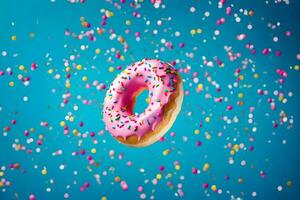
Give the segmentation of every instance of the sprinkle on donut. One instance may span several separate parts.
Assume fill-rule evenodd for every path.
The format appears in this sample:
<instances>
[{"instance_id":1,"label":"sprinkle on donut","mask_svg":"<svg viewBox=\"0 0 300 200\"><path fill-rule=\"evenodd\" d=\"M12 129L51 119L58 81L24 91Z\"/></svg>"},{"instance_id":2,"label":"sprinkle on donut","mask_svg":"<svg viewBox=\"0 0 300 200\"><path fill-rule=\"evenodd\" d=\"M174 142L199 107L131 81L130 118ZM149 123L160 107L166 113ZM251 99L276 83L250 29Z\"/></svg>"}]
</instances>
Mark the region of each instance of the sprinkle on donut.
<instances>
[{"instance_id":1,"label":"sprinkle on donut","mask_svg":"<svg viewBox=\"0 0 300 200\"><path fill-rule=\"evenodd\" d=\"M169 64L159 60L145 59L131 65L119 74L110 86L109 90L108 90L104 101L103 118L108 131L115 137L121 137L126 140L126 138L133 135L137 136L139 141L144 135L156 129L154 128L163 120L162 110L169 102L170 96L176 92L177 86L180 78L177 71ZM150 102L147 108L141 114L134 114L133 110L135 103L135 99L138 94L145 89L149 90L149 94Z\"/></svg>"}]
</instances>

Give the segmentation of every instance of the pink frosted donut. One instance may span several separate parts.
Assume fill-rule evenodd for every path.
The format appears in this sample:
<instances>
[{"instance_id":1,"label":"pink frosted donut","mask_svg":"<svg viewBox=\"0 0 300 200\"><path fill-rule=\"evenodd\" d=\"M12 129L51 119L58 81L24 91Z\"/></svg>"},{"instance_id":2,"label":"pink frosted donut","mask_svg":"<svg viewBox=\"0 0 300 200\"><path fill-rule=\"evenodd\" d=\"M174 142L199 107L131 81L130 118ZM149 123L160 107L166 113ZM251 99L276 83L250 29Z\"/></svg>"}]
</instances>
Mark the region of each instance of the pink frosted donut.
<instances>
[{"instance_id":1,"label":"pink frosted donut","mask_svg":"<svg viewBox=\"0 0 300 200\"><path fill-rule=\"evenodd\" d=\"M111 134L114 137L122 143L132 146L147 146L159 140L171 127L180 111L183 99L183 91L181 78L178 72L168 63L152 59L142 59L144 60L132 64L119 74L111 84L104 100L103 119L106 125L106 128ZM141 113L137 115L133 113L136 97L142 90L149 90L149 95L150 101L148 107Z\"/></svg>"}]
</instances>

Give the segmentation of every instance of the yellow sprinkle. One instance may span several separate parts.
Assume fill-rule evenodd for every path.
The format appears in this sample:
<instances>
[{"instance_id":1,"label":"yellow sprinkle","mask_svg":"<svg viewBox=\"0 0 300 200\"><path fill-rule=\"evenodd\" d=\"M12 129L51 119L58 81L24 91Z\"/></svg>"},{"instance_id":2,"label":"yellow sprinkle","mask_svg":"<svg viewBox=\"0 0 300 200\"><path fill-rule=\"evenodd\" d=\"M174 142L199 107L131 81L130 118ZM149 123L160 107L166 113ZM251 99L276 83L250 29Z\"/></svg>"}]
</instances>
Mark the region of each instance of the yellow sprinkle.
<instances>
[{"instance_id":1,"label":"yellow sprinkle","mask_svg":"<svg viewBox=\"0 0 300 200\"><path fill-rule=\"evenodd\" d=\"M205 120L208 124L210 121L210 117L206 117Z\"/></svg>"},{"instance_id":2,"label":"yellow sprinkle","mask_svg":"<svg viewBox=\"0 0 300 200\"><path fill-rule=\"evenodd\" d=\"M71 86L70 82L68 80L65 85L66 88L70 88Z\"/></svg>"},{"instance_id":3,"label":"yellow sprinkle","mask_svg":"<svg viewBox=\"0 0 300 200\"><path fill-rule=\"evenodd\" d=\"M200 90L204 89L203 88L203 84L201 83L197 85L197 88Z\"/></svg>"},{"instance_id":4,"label":"yellow sprinkle","mask_svg":"<svg viewBox=\"0 0 300 200\"><path fill-rule=\"evenodd\" d=\"M243 98L244 96L244 94L242 93L238 93L238 98Z\"/></svg>"},{"instance_id":5,"label":"yellow sprinkle","mask_svg":"<svg viewBox=\"0 0 300 200\"><path fill-rule=\"evenodd\" d=\"M288 187L291 187L292 185L292 181L288 180L290 181L286 181L288 182L286 183Z\"/></svg>"},{"instance_id":6,"label":"yellow sprinkle","mask_svg":"<svg viewBox=\"0 0 300 200\"><path fill-rule=\"evenodd\" d=\"M115 182L120 182L120 178L121 177L117 176L114 178Z\"/></svg>"},{"instance_id":7,"label":"yellow sprinkle","mask_svg":"<svg viewBox=\"0 0 300 200\"><path fill-rule=\"evenodd\" d=\"M205 171L206 172L210 167L209 163L205 163L203 167L203 171Z\"/></svg>"},{"instance_id":8,"label":"yellow sprinkle","mask_svg":"<svg viewBox=\"0 0 300 200\"><path fill-rule=\"evenodd\" d=\"M91 153L95 154L96 153L96 149L94 148L92 148L91 151Z\"/></svg>"},{"instance_id":9,"label":"yellow sprinkle","mask_svg":"<svg viewBox=\"0 0 300 200\"><path fill-rule=\"evenodd\" d=\"M77 65L76 68L78 70L82 70L82 65Z\"/></svg>"},{"instance_id":10,"label":"yellow sprinkle","mask_svg":"<svg viewBox=\"0 0 300 200\"><path fill-rule=\"evenodd\" d=\"M101 51L98 47L95 51L96 54L100 54L101 52Z\"/></svg>"},{"instance_id":11,"label":"yellow sprinkle","mask_svg":"<svg viewBox=\"0 0 300 200\"><path fill-rule=\"evenodd\" d=\"M83 76L82 79L82 81L86 82L88 80L87 76Z\"/></svg>"},{"instance_id":12,"label":"yellow sprinkle","mask_svg":"<svg viewBox=\"0 0 300 200\"><path fill-rule=\"evenodd\" d=\"M193 35L197 34L196 33L196 30L194 29L193 29L189 32Z\"/></svg>"},{"instance_id":13,"label":"yellow sprinkle","mask_svg":"<svg viewBox=\"0 0 300 200\"><path fill-rule=\"evenodd\" d=\"M47 170L45 169L44 169L41 171L42 175L46 175L47 174Z\"/></svg>"},{"instance_id":14,"label":"yellow sprinkle","mask_svg":"<svg viewBox=\"0 0 300 200\"><path fill-rule=\"evenodd\" d=\"M120 43L124 43L125 41L124 37L121 37L121 35L118 39L118 40Z\"/></svg>"},{"instance_id":15,"label":"yellow sprinkle","mask_svg":"<svg viewBox=\"0 0 300 200\"><path fill-rule=\"evenodd\" d=\"M12 37L11 35L11 40L14 41L16 41L17 37L18 36L14 35Z\"/></svg>"},{"instance_id":16,"label":"yellow sprinkle","mask_svg":"<svg viewBox=\"0 0 300 200\"><path fill-rule=\"evenodd\" d=\"M149 104L151 99L148 97L144 100Z\"/></svg>"},{"instance_id":17,"label":"yellow sprinkle","mask_svg":"<svg viewBox=\"0 0 300 200\"><path fill-rule=\"evenodd\" d=\"M107 197L106 196L102 196L101 200L107 200Z\"/></svg>"},{"instance_id":18,"label":"yellow sprinkle","mask_svg":"<svg viewBox=\"0 0 300 200\"><path fill-rule=\"evenodd\" d=\"M198 34L201 34L202 33L202 29L200 28L198 28L197 31Z\"/></svg>"},{"instance_id":19,"label":"yellow sprinkle","mask_svg":"<svg viewBox=\"0 0 300 200\"><path fill-rule=\"evenodd\" d=\"M178 165L175 165L175 169L177 170L180 170L181 166L180 168L180 165L176 164Z\"/></svg>"},{"instance_id":20,"label":"yellow sprinkle","mask_svg":"<svg viewBox=\"0 0 300 200\"><path fill-rule=\"evenodd\" d=\"M64 127L66 125L65 121L61 121L60 124L61 127Z\"/></svg>"},{"instance_id":21,"label":"yellow sprinkle","mask_svg":"<svg viewBox=\"0 0 300 200\"><path fill-rule=\"evenodd\" d=\"M234 150L237 151L239 150L239 145L237 144L236 143L233 147Z\"/></svg>"},{"instance_id":22,"label":"yellow sprinkle","mask_svg":"<svg viewBox=\"0 0 300 200\"><path fill-rule=\"evenodd\" d=\"M74 116L70 116L69 121L72 122L74 121Z\"/></svg>"},{"instance_id":23,"label":"yellow sprinkle","mask_svg":"<svg viewBox=\"0 0 300 200\"><path fill-rule=\"evenodd\" d=\"M108 70L108 71L112 73L113 71L114 73L114 67L112 66L110 66Z\"/></svg>"},{"instance_id":24,"label":"yellow sprinkle","mask_svg":"<svg viewBox=\"0 0 300 200\"><path fill-rule=\"evenodd\" d=\"M256 79L259 78L259 74L256 73L252 76Z\"/></svg>"},{"instance_id":25,"label":"yellow sprinkle","mask_svg":"<svg viewBox=\"0 0 300 200\"><path fill-rule=\"evenodd\" d=\"M1 178L4 174L4 172L2 171L0 171L0 176Z\"/></svg>"},{"instance_id":26,"label":"yellow sprinkle","mask_svg":"<svg viewBox=\"0 0 300 200\"><path fill-rule=\"evenodd\" d=\"M198 135L200 132L200 130L199 129L195 129L194 132L194 134Z\"/></svg>"},{"instance_id":27,"label":"yellow sprinkle","mask_svg":"<svg viewBox=\"0 0 300 200\"><path fill-rule=\"evenodd\" d=\"M75 129L71 132L75 135L79 135L77 134L79 133L77 129Z\"/></svg>"},{"instance_id":28,"label":"yellow sprinkle","mask_svg":"<svg viewBox=\"0 0 300 200\"><path fill-rule=\"evenodd\" d=\"M216 185L212 185L211 188L212 191L217 191L217 189Z\"/></svg>"},{"instance_id":29,"label":"yellow sprinkle","mask_svg":"<svg viewBox=\"0 0 300 200\"><path fill-rule=\"evenodd\" d=\"M239 78L240 80L244 80L244 76L242 75L240 75Z\"/></svg>"},{"instance_id":30,"label":"yellow sprinkle","mask_svg":"<svg viewBox=\"0 0 300 200\"><path fill-rule=\"evenodd\" d=\"M49 69L48 72L48 74L52 74L53 73L53 69Z\"/></svg>"},{"instance_id":31,"label":"yellow sprinkle","mask_svg":"<svg viewBox=\"0 0 300 200\"><path fill-rule=\"evenodd\" d=\"M131 25L131 21L130 20L126 20L125 24L128 26Z\"/></svg>"},{"instance_id":32,"label":"yellow sprinkle","mask_svg":"<svg viewBox=\"0 0 300 200\"><path fill-rule=\"evenodd\" d=\"M167 149L163 151L163 155L166 156L170 153L170 149Z\"/></svg>"},{"instance_id":33,"label":"yellow sprinkle","mask_svg":"<svg viewBox=\"0 0 300 200\"><path fill-rule=\"evenodd\" d=\"M25 70L25 66L24 65L20 65L19 68L19 70L24 71Z\"/></svg>"},{"instance_id":34,"label":"yellow sprinkle","mask_svg":"<svg viewBox=\"0 0 300 200\"><path fill-rule=\"evenodd\" d=\"M114 13L109 11L107 13L108 18L109 17L113 17L114 15Z\"/></svg>"},{"instance_id":35,"label":"yellow sprinkle","mask_svg":"<svg viewBox=\"0 0 300 200\"><path fill-rule=\"evenodd\" d=\"M162 175L160 173L156 175L156 179L160 180L162 177Z\"/></svg>"},{"instance_id":36,"label":"yellow sprinkle","mask_svg":"<svg viewBox=\"0 0 300 200\"><path fill-rule=\"evenodd\" d=\"M10 81L9 84L10 87L14 87L15 83L12 81Z\"/></svg>"},{"instance_id":37,"label":"yellow sprinkle","mask_svg":"<svg viewBox=\"0 0 300 200\"><path fill-rule=\"evenodd\" d=\"M70 72L71 70L72 69L68 66L67 68L66 66L66 72Z\"/></svg>"},{"instance_id":38,"label":"yellow sprinkle","mask_svg":"<svg viewBox=\"0 0 300 200\"><path fill-rule=\"evenodd\" d=\"M235 151L233 150L231 150L230 153L231 155L235 155Z\"/></svg>"},{"instance_id":39,"label":"yellow sprinkle","mask_svg":"<svg viewBox=\"0 0 300 200\"><path fill-rule=\"evenodd\" d=\"M41 133L39 136L40 141L41 140L45 139L44 138L44 137Z\"/></svg>"}]
</instances>

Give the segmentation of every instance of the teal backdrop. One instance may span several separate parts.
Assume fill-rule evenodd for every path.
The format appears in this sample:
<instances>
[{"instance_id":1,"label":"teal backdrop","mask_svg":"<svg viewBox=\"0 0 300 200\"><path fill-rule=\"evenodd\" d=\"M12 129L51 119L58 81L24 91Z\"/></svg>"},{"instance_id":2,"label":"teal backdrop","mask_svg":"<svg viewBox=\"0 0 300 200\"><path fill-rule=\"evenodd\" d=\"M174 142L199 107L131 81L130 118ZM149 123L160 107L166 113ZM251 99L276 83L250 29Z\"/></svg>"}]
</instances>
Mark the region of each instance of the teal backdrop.
<instances>
[{"instance_id":1,"label":"teal backdrop","mask_svg":"<svg viewBox=\"0 0 300 200\"><path fill-rule=\"evenodd\" d=\"M56 199L260 199L299 199L300 192L299 117L299 88L300 36L299 19L300 0L246 0L242 1L232 0L221 1L213 0L167 0L154 3L150 1L88 0L81 2L77 0L0 0L0 200L23 199L51 200ZM102 116L102 105L107 90L117 74L131 64L144 58L156 58L172 63L182 76L185 93L183 104L176 121L163 140L144 148L133 148L120 144L106 131ZM135 112L142 112L147 106L147 91L138 96ZM127 190L121 187L121 182L129 185ZM230 8L232 13L225 14ZM92 163L87 159L92 156Z\"/></svg>"}]
</instances>

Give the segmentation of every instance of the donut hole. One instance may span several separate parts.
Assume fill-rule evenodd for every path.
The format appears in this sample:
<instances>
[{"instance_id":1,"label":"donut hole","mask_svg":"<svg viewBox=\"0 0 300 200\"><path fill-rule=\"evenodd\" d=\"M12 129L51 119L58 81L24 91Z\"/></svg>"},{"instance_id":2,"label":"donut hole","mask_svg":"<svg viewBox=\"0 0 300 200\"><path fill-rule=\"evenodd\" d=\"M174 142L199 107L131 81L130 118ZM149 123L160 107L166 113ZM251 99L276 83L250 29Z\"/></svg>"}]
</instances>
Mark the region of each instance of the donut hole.
<instances>
[{"instance_id":1,"label":"donut hole","mask_svg":"<svg viewBox=\"0 0 300 200\"><path fill-rule=\"evenodd\" d=\"M134 103L133 108L133 113L136 115L138 115L144 112L148 106L148 104L147 100L149 96L149 90L146 88L141 88L135 95Z\"/></svg>"}]
</instances>

